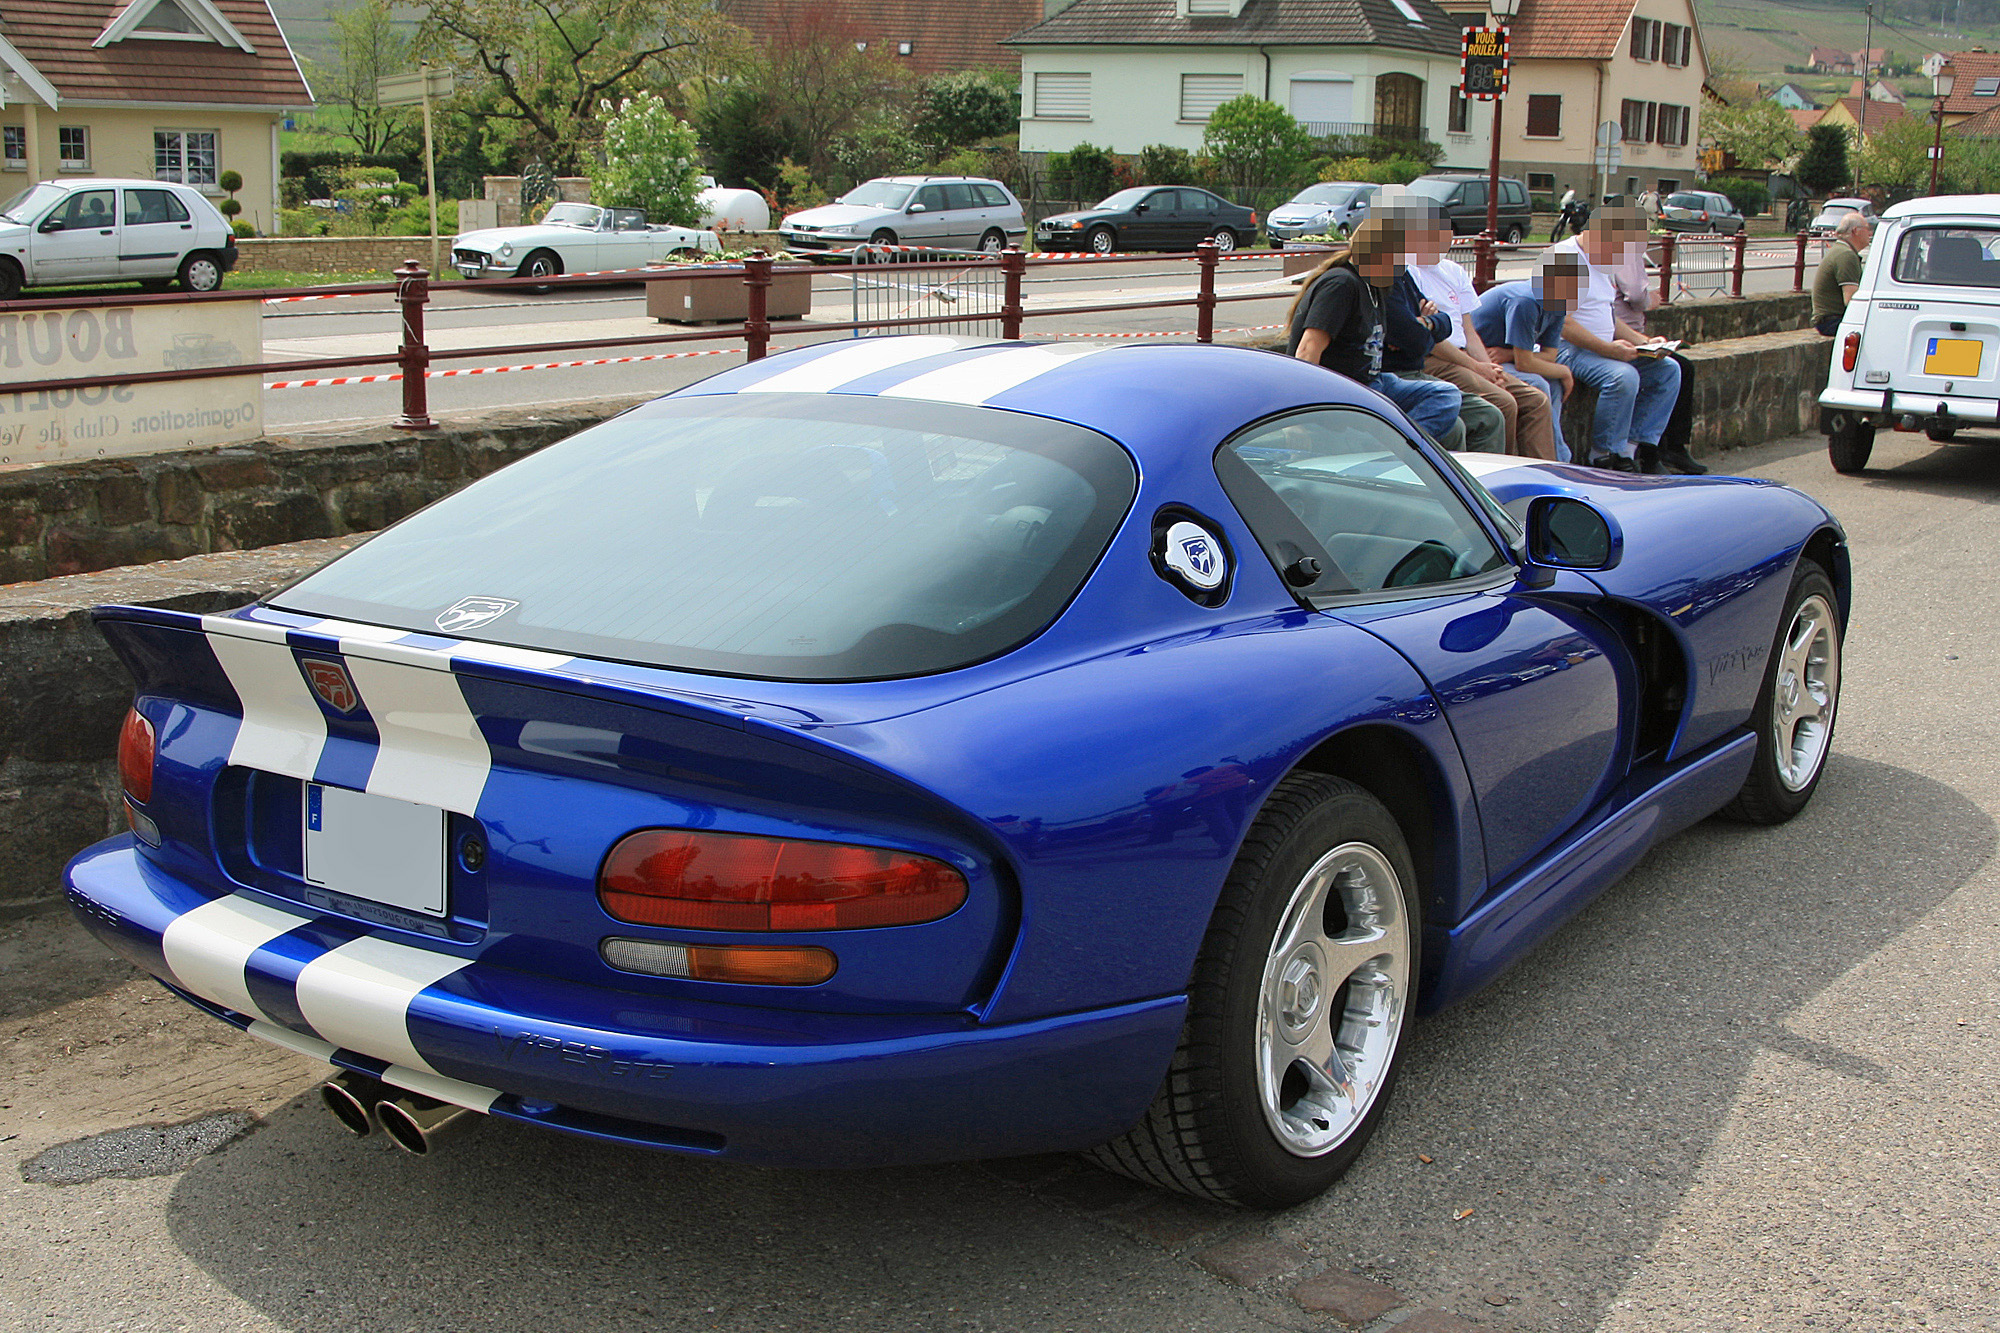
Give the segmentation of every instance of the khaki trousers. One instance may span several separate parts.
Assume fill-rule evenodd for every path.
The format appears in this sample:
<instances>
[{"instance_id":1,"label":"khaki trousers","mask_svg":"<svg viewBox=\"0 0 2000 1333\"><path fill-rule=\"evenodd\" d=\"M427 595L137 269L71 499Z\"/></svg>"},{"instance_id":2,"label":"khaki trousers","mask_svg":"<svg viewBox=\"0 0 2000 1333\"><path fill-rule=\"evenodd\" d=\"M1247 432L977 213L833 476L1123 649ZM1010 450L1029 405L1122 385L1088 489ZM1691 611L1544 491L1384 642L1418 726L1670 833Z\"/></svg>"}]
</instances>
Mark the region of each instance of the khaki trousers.
<instances>
[{"instance_id":1,"label":"khaki trousers","mask_svg":"<svg viewBox=\"0 0 2000 1333\"><path fill-rule=\"evenodd\" d=\"M1475 395L1497 408L1506 420L1508 452L1552 462L1556 457L1554 420L1548 397L1503 368L1503 384L1496 384L1469 368L1434 354L1426 360L1425 371L1456 386L1465 394Z\"/></svg>"}]
</instances>

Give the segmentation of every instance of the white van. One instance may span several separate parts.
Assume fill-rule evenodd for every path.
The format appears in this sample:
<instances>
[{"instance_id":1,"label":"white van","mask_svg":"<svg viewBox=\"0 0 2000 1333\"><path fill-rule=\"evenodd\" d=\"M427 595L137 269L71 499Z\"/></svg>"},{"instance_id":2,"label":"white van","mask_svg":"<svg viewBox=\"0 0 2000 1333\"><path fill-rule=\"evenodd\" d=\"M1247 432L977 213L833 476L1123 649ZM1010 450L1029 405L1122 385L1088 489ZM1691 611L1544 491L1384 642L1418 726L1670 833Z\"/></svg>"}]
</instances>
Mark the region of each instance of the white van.
<instances>
[{"instance_id":1,"label":"white van","mask_svg":"<svg viewBox=\"0 0 2000 1333\"><path fill-rule=\"evenodd\" d=\"M1964 427L2000 427L2000 195L1959 195L1912 200L1889 208L1878 222L1857 289L1836 333L1828 382L1820 397L1820 428L1828 437L1832 466L1843 473L1865 468L1878 427L1922 428L1935 441L1951 440Z\"/></svg>"}]
</instances>

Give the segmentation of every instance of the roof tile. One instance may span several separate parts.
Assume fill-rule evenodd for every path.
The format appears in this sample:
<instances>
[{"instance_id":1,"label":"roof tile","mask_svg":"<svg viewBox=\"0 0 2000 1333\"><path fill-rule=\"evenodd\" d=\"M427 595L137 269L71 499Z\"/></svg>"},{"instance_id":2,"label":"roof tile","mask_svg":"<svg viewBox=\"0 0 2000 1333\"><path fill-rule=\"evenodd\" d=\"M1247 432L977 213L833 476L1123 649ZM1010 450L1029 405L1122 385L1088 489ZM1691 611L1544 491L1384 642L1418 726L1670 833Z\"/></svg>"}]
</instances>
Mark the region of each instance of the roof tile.
<instances>
[{"instance_id":1,"label":"roof tile","mask_svg":"<svg viewBox=\"0 0 2000 1333\"><path fill-rule=\"evenodd\" d=\"M213 0L215 5L256 49L255 54L208 43L133 39L96 49L91 45L125 5L119 0L0 0L0 31L65 99L94 102L134 101L240 105L248 107L305 107L313 102L267 0Z\"/></svg>"},{"instance_id":2,"label":"roof tile","mask_svg":"<svg viewBox=\"0 0 2000 1333\"><path fill-rule=\"evenodd\" d=\"M1011 46L1078 45L1275 46L1355 46L1378 45L1442 54L1456 54L1461 48L1461 22L1437 7L1433 0L1403 0L1420 21L1412 24L1392 0L1248 0L1237 17L1181 15L1175 0L1077 0L1071 6L1008 39Z\"/></svg>"}]
</instances>

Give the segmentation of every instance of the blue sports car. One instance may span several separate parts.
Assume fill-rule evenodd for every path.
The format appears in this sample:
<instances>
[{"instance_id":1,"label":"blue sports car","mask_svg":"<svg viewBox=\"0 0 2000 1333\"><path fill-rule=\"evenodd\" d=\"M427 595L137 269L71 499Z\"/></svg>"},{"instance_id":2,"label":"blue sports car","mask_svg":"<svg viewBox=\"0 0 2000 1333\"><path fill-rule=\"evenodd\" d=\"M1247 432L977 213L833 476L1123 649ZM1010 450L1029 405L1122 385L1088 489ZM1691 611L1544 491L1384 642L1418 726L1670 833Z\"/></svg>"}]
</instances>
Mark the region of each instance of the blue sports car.
<instances>
[{"instance_id":1,"label":"blue sports car","mask_svg":"<svg viewBox=\"0 0 2000 1333\"><path fill-rule=\"evenodd\" d=\"M1249 1206L1283 1206L1323 1191L1362 1150L1390 1094L1408 1021L1483 985L1671 833L1718 811L1775 823L1810 799L1831 747L1850 574L1842 528L1809 497L1752 479L1643 477L1438 451L1383 399L1323 369L1270 353L1203 346L1076 348L923 336L824 343L729 371L588 429L433 505L255 605L219 616L109 607L97 619L138 682L118 753L132 831L82 852L66 873L74 913L105 943L220 1020L338 1067L323 1095L356 1133L380 1127L414 1150L462 1110L635 1145L768 1165L866 1165L1070 1150L1157 1185Z\"/></svg>"}]
</instances>

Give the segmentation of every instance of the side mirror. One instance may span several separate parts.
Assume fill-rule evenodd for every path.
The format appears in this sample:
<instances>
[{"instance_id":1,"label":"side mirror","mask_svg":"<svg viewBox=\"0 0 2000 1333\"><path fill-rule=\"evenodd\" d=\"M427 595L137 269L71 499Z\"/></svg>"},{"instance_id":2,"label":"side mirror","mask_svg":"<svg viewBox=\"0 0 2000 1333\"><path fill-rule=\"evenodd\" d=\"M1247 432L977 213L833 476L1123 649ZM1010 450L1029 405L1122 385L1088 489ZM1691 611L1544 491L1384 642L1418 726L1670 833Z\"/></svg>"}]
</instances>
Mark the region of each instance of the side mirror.
<instances>
[{"instance_id":1,"label":"side mirror","mask_svg":"<svg viewBox=\"0 0 2000 1333\"><path fill-rule=\"evenodd\" d=\"M1143 214L1149 211L1150 205L1142 202L1134 206L1133 210L1134 214Z\"/></svg>"},{"instance_id":2,"label":"side mirror","mask_svg":"<svg viewBox=\"0 0 2000 1333\"><path fill-rule=\"evenodd\" d=\"M66 230L66 224L62 219L55 217L49 217L39 225L38 231L42 233L51 233Z\"/></svg>"},{"instance_id":3,"label":"side mirror","mask_svg":"<svg viewBox=\"0 0 2000 1333\"><path fill-rule=\"evenodd\" d=\"M919 203L913 203L907 207L907 213L913 215L923 213L928 211L926 205Z\"/></svg>"},{"instance_id":4,"label":"side mirror","mask_svg":"<svg viewBox=\"0 0 2000 1333\"><path fill-rule=\"evenodd\" d=\"M1549 568L1600 572L1614 568L1622 559L1623 532L1611 516L1580 497L1557 495L1543 495L1530 500L1526 518L1527 552L1530 563Z\"/></svg>"}]
</instances>

